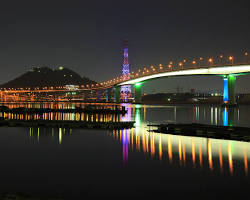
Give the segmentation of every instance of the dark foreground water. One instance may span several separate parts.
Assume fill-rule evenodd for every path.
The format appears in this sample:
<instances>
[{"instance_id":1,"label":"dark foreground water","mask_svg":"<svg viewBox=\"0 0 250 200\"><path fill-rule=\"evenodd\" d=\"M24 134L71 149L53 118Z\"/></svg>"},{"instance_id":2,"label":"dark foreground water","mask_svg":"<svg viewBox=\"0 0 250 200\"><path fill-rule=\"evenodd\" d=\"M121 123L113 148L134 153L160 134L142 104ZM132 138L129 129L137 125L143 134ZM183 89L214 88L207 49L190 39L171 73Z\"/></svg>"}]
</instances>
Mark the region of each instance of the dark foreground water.
<instances>
[{"instance_id":1,"label":"dark foreground water","mask_svg":"<svg viewBox=\"0 0 250 200\"><path fill-rule=\"evenodd\" d=\"M230 110L219 107L203 106L146 106L125 104L129 112L126 116L119 118L124 121L135 120L135 128L130 130L115 131L99 130L28 128L0 128L0 192L19 192L32 195L45 197L47 196L62 197L66 199L109 198L157 198L161 196L165 199L185 199L183 198L214 199L223 198L232 199L244 197L248 199L250 195L250 179L248 169L250 154L250 143L245 142L170 135L148 132L147 124L155 124L163 122L193 122L222 125L250 126L250 106L243 106ZM69 114L61 117L74 120L80 118ZM90 115L89 120L94 118Z\"/></svg>"}]
</instances>

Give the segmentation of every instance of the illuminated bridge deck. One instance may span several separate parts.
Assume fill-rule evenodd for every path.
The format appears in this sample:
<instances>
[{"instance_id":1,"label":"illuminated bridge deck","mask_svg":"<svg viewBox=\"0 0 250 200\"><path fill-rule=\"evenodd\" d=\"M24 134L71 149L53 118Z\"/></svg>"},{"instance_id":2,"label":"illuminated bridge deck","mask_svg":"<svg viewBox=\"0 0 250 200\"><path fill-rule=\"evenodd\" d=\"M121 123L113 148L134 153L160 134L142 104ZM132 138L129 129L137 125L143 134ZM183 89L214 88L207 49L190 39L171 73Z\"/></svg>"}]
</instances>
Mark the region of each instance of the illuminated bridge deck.
<instances>
[{"instance_id":1,"label":"illuminated bridge deck","mask_svg":"<svg viewBox=\"0 0 250 200\"><path fill-rule=\"evenodd\" d=\"M149 80L161 78L165 77L184 76L188 76L207 75L217 75L221 76L226 75L240 75L248 73L250 73L250 65L237 65L233 66L231 65L229 66L220 66L212 67L192 68L180 70L163 72L157 72L152 74L152 73L148 75L137 77L131 79L117 84L118 86L127 85L131 85Z\"/></svg>"}]
</instances>

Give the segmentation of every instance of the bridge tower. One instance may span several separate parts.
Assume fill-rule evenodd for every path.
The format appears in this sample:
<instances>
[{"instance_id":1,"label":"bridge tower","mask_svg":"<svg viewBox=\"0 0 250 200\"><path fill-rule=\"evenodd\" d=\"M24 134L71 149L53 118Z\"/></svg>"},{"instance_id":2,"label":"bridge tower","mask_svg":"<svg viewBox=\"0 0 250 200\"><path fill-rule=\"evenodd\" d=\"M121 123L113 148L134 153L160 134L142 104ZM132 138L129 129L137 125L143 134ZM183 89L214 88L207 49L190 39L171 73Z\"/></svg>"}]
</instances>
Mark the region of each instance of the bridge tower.
<instances>
[{"instance_id":1,"label":"bridge tower","mask_svg":"<svg viewBox=\"0 0 250 200\"><path fill-rule=\"evenodd\" d=\"M128 41L126 38L124 41L123 58L122 72L122 76L124 81L129 79L130 77L129 72L130 74L130 67L128 57ZM131 86L129 85L125 85L120 88L120 92L122 100L126 102L128 101L128 98L131 94Z\"/></svg>"},{"instance_id":2,"label":"bridge tower","mask_svg":"<svg viewBox=\"0 0 250 200\"><path fill-rule=\"evenodd\" d=\"M235 84L236 76L231 74L227 75L225 75L224 78L224 87L223 100L223 104L226 105L232 106L236 105L235 92Z\"/></svg>"}]
</instances>

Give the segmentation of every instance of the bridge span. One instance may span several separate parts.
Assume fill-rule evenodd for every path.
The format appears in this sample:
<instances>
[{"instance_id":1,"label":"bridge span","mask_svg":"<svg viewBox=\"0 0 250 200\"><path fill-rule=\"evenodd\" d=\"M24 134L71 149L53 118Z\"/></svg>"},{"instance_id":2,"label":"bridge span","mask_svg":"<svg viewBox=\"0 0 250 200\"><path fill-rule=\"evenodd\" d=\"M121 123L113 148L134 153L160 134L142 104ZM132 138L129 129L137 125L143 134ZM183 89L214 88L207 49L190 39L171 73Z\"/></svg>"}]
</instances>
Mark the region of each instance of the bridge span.
<instances>
[{"instance_id":1,"label":"bridge span","mask_svg":"<svg viewBox=\"0 0 250 200\"><path fill-rule=\"evenodd\" d=\"M170 71L146 75L142 77L135 77L125 81L118 84L117 83L118 86L127 85L134 85L134 84L150 80L155 79L166 77L182 76L186 76L205 75L219 75L224 77L228 75L232 75L236 76L238 75L242 75L246 73L250 73L250 65L237 65L233 66L229 65L231 66L208 67L204 68L205 67L199 68L192 68L175 71Z\"/></svg>"},{"instance_id":2,"label":"bridge span","mask_svg":"<svg viewBox=\"0 0 250 200\"><path fill-rule=\"evenodd\" d=\"M245 75L250 73L250 64L232 64L230 65L213 66L191 67L183 69L183 65L180 69L179 67L174 69L168 66L164 67L161 65L157 68L153 66L149 70L145 68L142 70L139 69L136 73L132 72L126 77L123 76L115 78L105 82L89 85L79 85L71 90L67 90L66 86L55 87L31 88L0 88L1 97L4 94L37 94L52 93L56 94L62 92L60 93L74 92L72 91L80 92L91 91L95 90L98 95L101 91L105 91L106 101L110 102L112 100L111 96L113 88L115 91L114 101L119 104L120 100L120 95L121 87L128 85L134 87L134 103L141 103L141 88L143 84L151 80L162 78L167 78L181 76L202 76L206 75L213 76L221 76L224 81L223 104L228 105L236 105L235 94L235 85L236 77L241 75Z\"/></svg>"},{"instance_id":3,"label":"bridge span","mask_svg":"<svg viewBox=\"0 0 250 200\"><path fill-rule=\"evenodd\" d=\"M235 84L236 76L245 75L250 73L250 65L243 64L241 65L234 65L216 66L208 67L192 68L177 70L172 70L161 72L146 74L143 76L131 76L129 80L126 80L119 83L113 85L116 87L116 95L117 95L116 99L117 103L119 100L119 87L123 86L124 85L133 85L135 89L135 101L140 104L141 98L141 88L142 84L150 80L152 80L166 77L187 76L200 76L205 75L216 76L220 76L224 79L224 84L223 103L227 105L234 105L236 104L235 97Z\"/></svg>"}]
</instances>

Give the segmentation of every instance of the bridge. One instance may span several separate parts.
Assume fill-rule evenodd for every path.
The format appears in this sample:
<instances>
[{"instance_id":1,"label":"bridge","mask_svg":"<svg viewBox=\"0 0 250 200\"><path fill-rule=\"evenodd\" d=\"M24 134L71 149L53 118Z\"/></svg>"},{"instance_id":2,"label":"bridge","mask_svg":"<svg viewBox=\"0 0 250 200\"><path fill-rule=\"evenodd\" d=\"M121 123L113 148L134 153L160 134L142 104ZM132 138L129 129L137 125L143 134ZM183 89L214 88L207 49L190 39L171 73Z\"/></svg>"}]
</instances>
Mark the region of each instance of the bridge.
<instances>
[{"instance_id":1,"label":"bridge","mask_svg":"<svg viewBox=\"0 0 250 200\"><path fill-rule=\"evenodd\" d=\"M250 72L250 65L246 64L242 64L240 65L224 65L220 66L200 67L192 67L185 69L178 70L174 70L170 69L166 71L154 70L156 68L153 68L153 72L149 73L145 73L140 76L140 75L133 76L129 79L115 84L114 85L116 89L116 101L119 101L119 87L126 85L133 85L135 89L135 101L139 104L141 100L141 88L142 84L150 80L162 78L181 76L200 76L205 75L216 76L220 76L224 79L224 83L223 104L234 105L236 104L235 97L235 81L237 76L249 74Z\"/></svg>"},{"instance_id":2,"label":"bridge","mask_svg":"<svg viewBox=\"0 0 250 200\"><path fill-rule=\"evenodd\" d=\"M245 58L244 62L235 62L235 58L233 56L229 56L224 62L222 62L209 57L206 61L204 58L200 58L198 61L194 60L188 61L184 59L182 62L178 62L174 65L173 60L166 65L159 64L158 66L153 66L141 68L134 72L128 73L119 77L116 77L107 81L95 84L87 85L78 85L73 88L69 90L66 86L54 87L49 86L40 88L39 87L33 88L0 88L0 92L1 96L5 94L33 94L54 93L77 92L96 91L97 95L102 91L105 91L105 98L107 102L112 102L112 92L114 89L114 102L120 103L121 88L125 86L132 86L134 89L134 103L141 103L141 88L143 84L149 81L161 78L167 78L181 76L202 76L206 75L213 76L221 76L224 83L223 104L228 105L236 105L235 94L235 82L237 76L245 75L250 73L250 63L248 57L248 53L244 53L244 57ZM221 56L217 58L223 58Z\"/></svg>"}]
</instances>

